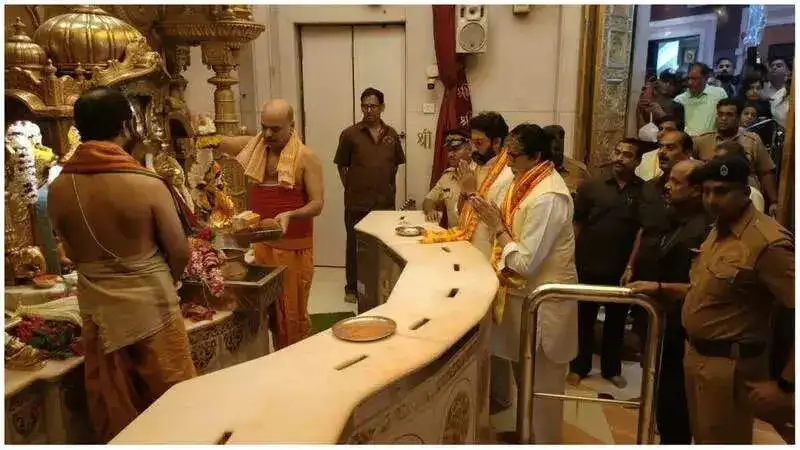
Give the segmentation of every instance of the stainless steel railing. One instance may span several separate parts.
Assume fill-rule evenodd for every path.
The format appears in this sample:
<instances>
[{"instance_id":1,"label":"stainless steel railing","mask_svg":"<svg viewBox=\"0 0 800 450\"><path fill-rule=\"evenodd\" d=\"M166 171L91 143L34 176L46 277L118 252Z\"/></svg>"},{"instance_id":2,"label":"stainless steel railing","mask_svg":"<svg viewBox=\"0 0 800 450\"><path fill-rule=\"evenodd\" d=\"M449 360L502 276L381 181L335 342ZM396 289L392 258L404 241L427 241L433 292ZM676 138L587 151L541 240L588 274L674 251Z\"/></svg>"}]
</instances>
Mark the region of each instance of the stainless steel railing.
<instances>
[{"instance_id":1,"label":"stainless steel railing","mask_svg":"<svg viewBox=\"0 0 800 450\"><path fill-rule=\"evenodd\" d=\"M659 305L647 297L635 295L628 288L586 285L547 284L539 287L525 299L523 306L523 316L520 340L520 379L517 403L517 434L520 444L533 444L532 428L533 398L582 401L637 407L639 411L636 444L654 443L655 437L654 417L655 419L654 396L657 388L664 323ZM646 310L650 319L643 368L640 402L605 399L559 394L553 394L533 392L537 329L539 308L545 301L580 301L602 303L620 303L640 306Z\"/></svg>"}]
</instances>

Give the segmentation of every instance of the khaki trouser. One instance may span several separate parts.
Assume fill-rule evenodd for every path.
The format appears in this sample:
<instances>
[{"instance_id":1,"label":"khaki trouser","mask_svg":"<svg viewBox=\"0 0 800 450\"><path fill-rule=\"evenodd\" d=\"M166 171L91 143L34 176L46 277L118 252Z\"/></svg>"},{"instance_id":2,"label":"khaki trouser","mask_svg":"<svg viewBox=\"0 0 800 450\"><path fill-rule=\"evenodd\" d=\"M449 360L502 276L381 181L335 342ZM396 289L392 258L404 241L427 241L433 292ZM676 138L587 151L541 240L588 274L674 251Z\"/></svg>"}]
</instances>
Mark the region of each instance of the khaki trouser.
<instances>
[{"instance_id":1,"label":"khaki trouser","mask_svg":"<svg viewBox=\"0 0 800 450\"><path fill-rule=\"evenodd\" d=\"M752 444L753 437L754 415L749 403L746 382L768 379L768 360L766 351L761 357L736 360L723 357L709 357L701 355L687 342L684 361L686 389L692 433L695 444Z\"/></svg>"}]
</instances>

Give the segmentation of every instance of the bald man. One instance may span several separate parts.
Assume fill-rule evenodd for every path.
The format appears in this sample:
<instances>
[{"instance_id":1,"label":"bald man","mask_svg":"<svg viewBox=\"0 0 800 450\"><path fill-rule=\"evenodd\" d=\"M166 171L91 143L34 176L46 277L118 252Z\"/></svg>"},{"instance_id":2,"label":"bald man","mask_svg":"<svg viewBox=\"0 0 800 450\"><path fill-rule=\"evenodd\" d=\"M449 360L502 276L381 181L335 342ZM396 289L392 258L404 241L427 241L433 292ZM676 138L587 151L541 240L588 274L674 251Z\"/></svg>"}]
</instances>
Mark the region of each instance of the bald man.
<instances>
[{"instance_id":1,"label":"bald man","mask_svg":"<svg viewBox=\"0 0 800 450\"><path fill-rule=\"evenodd\" d=\"M650 296L662 304L666 323L661 356L661 372L656 394L656 421L662 445L690 445L692 440L683 365L685 333L681 323L681 306L689 285L689 274L692 263L709 232L713 221L703 208L702 199L702 185L690 174L704 164L700 161L685 159L677 162L666 172L667 180L664 186L665 196L669 206L668 213L663 229L655 239L643 239L637 262L637 281L626 285L636 292Z\"/></svg>"},{"instance_id":2,"label":"bald man","mask_svg":"<svg viewBox=\"0 0 800 450\"><path fill-rule=\"evenodd\" d=\"M285 266L283 295L271 315L275 349L278 350L306 338L310 329L310 319L308 315L308 299L314 271L313 246L313 218L321 213L323 206L323 179L321 161L311 150L302 143L296 130L293 109L289 103L281 99L268 101L262 108L260 118L262 131L253 137L241 136L224 138L220 145L220 150L236 157L243 167L250 186L249 193L249 209L265 218L274 218L280 223L284 234L280 240L253 244L256 264L270 267Z\"/></svg>"}]
</instances>

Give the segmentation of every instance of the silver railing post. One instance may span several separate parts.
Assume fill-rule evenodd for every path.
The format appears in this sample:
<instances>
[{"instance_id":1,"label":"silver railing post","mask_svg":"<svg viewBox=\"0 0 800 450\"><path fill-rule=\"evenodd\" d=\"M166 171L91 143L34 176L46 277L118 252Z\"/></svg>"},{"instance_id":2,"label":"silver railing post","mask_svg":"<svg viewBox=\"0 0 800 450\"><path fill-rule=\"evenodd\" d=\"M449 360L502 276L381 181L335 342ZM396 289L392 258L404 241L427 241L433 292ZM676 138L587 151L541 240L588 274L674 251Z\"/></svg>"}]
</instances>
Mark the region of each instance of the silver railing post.
<instances>
[{"instance_id":1,"label":"silver railing post","mask_svg":"<svg viewBox=\"0 0 800 450\"><path fill-rule=\"evenodd\" d=\"M664 324L660 306L650 298L633 294L628 288L586 285L548 284L541 286L525 298L522 310L522 320L520 338L520 379L517 403L517 434L520 444L533 444L532 424L533 398L542 398L593 402L637 407L639 411L636 444L654 443L655 435L654 419L655 415L655 393L657 389ZM545 301L579 301L601 303L617 303L637 305L645 309L649 317L648 335L643 365L640 402L605 399L558 394L550 394L533 392L535 377L535 358L537 345L539 308Z\"/></svg>"}]
</instances>

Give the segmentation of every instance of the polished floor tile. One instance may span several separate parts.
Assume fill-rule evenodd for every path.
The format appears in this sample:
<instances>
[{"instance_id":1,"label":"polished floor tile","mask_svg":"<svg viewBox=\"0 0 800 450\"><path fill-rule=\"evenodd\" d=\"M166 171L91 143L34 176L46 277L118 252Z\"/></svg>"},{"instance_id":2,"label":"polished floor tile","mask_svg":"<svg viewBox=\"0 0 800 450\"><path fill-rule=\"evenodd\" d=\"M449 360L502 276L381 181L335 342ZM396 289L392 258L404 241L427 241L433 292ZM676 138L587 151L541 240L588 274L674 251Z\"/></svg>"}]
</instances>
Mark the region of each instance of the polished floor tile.
<instances>
[{"instance_id":1,"label":"polished floor tile","mask_svg":"<svg viewBox=\"0 0 800 450\"><path fill-rule=\"evenodd\" d=\"M339 312L357 312L357 307L355 304L344 302L345 270L342 268L316 267L309 298L309 314L315 314Z\"/></svg>"},{"instance_id":2,"label":"polished floor tile","mask_svg":"<svg viewBox=\"0 0 800 450\"><path fill-rule=\"evenodd\" d=\"M566 401L564 409L563 438L565 444L635 444L638 419L638 410L614 405L605 405L586 402ZM598 370L594 371L576 387L568 385L565 392L569 395L595 397L599 394L606 394L620 400L628 400L639 396L641 384L641 369L638 363L627 362L623 363L623 375L629 383L625 389L619 389L601 377ZM516 429L516 400L512 407L491 417L491 424L496 434ZM766 423L756 421L754 428L754 444L785 444L779 435ZM599 357L595 355L594 367L599 367Z\"/></svg>"}]
</instances>

